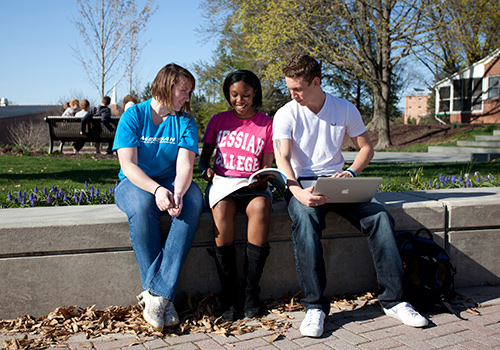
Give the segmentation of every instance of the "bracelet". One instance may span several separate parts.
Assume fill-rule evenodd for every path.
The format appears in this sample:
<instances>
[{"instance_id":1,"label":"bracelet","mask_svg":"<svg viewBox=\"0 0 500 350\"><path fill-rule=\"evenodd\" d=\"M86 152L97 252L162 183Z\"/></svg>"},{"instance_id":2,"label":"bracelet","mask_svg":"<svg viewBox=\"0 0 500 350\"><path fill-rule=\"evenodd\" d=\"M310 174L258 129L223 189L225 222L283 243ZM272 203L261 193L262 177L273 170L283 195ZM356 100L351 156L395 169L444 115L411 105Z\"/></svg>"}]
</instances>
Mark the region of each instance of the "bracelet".
<instances>
[{"instance_id":1,"label":"bracelet","mask_svg":"<svg viewBox=\"0 0 500 350\"><path fill-rule=\"evenodd\" d=\"M349 168L345 170L353 175L353 177L357 177L357 175L356 171L351 168Z\"/></svg>"},{"instance_id":2,"label":"bracelet","mask_svg":"<svg viewBox=\"0 0 500 350\"><path fill-rule=\"evenodd\" d=\"M155 189L153 193L154 196L156 196L156 193L159 188L163 186L159 185L155 188Z\"/></svg>"}]
</instances>

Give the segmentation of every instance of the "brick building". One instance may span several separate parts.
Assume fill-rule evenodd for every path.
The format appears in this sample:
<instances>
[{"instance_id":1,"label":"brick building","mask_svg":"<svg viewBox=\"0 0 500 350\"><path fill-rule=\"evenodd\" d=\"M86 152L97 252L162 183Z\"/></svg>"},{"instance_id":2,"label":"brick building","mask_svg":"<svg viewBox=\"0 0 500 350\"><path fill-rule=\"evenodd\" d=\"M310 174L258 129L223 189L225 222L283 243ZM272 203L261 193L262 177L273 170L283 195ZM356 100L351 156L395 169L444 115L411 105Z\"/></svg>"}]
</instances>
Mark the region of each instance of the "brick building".
<instances>
[{"instance_id":1,"label":"brick building","mask_svg":"<svg viewBox=\"0 0 500 350\"><path fill-rule=\"evenodd\" d=\"M440 81L435 84L436 102L436 109L435 111L437 116L450 116L450 122L471 123L500 123L500 101L499 96L500 62L500 47L491 54L473 65Z\"/></svg>"},{"instance_id":2,"label":"brick building","mask_svg":"<svg viewBox=\"0 0 500 350\"><path fill-rule=\"evenodd\" d=\"M414 88L412 92L409 95L405 96L404 124L413 123L409 120L414 120L418 124L422 118L428 117L427 107L428 101L431 95L430 91L426 89Z\"/></svg>"}]
</instances>

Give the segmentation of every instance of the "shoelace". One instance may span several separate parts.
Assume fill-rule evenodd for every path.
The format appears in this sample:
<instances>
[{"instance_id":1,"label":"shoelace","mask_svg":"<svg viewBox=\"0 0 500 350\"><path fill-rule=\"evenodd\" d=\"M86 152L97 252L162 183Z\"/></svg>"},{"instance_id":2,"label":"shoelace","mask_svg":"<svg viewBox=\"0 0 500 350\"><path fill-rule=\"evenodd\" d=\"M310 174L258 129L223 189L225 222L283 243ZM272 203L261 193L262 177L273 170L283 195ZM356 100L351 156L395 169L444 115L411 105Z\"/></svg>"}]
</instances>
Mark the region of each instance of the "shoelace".
<instances>
[{"instance_id":1,"label":"shoelace","mask_svg":"<svg viewBox=\"0 0 500 350\"><path fill-rule=\"evenodd\" d=\"M417 311L409 304L408 303L404 303L400 309L402 310L409 315L413 317L417 316L419 315Z\"/></svg>"},{"instance_id":2,"label":"shoelace","mask_svg":"<svg viewBox=\"0 0 500 350\"><path fill-rule=\"evenodd\" d=\"M310 324L319 324L321 320L321 310L317 309L319 310L309 311L307 314L307 323Z\"/></svg>"}]
</instances>

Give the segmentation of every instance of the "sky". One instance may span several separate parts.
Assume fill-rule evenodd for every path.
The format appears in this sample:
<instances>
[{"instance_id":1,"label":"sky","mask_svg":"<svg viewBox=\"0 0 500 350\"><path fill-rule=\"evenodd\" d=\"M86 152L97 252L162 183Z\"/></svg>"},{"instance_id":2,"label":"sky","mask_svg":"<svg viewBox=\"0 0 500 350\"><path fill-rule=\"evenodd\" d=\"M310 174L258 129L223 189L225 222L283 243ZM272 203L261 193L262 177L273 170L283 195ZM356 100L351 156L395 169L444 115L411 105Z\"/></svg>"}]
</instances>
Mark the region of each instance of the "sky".
<instances>
[{"instance_id":1,"label":"sky","mask_svg":"<svg viewBox=\"0 0 500 350\"><path fill-rule=\"evenodd\" d=\"M71 20L78 14L76 0L0 0L0 98L7 98L11 104L30 105L58 104L74 97L87 99L95 105L100 99L98 91L89 81L85 71L71 48L82 44L82 39ZM210 61L217 42L209 40L195 31L204 23L199 0L155 0L159 10L149 20L143 39L149 41L143 52L136 70L139 76L140 91L153 80L159 70L166 64L174 62L192 71L193 64L199 61ZM127 84L117 85L117 100L120 101L128 91ZM146 2L143 0L137 0L138 8Z\"/></svg>"}]
</instances>

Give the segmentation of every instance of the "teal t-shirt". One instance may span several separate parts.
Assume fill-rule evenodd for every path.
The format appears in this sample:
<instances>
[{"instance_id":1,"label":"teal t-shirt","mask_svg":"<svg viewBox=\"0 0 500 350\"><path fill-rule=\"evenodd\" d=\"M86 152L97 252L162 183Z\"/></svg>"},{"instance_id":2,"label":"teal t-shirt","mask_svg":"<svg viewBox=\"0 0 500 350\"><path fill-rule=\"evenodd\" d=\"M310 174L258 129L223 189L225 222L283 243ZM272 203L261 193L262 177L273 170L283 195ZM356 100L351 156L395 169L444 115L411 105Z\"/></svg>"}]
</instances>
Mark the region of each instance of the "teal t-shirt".
<instances>
[{"instance_id":1,"label":"teal t-shirt","mask_svg":"<svg viewBox=\"0 0 500 350\"><path fill-rule=\"evenodd\" d=\"M176 173L176 162L179 146L198 154L198 137L196 123L194 117L187 113L183 112L182 115L170 115L159 125L155 125L152 120L151 114L150 99L127 109L121 117L118 124L113 145L113 150L129 147L137 147L138 165L150 178L168 178L175 177ZM119 175L120 180L126 178L121 169Z\"/></svg>"}]
</instances>

